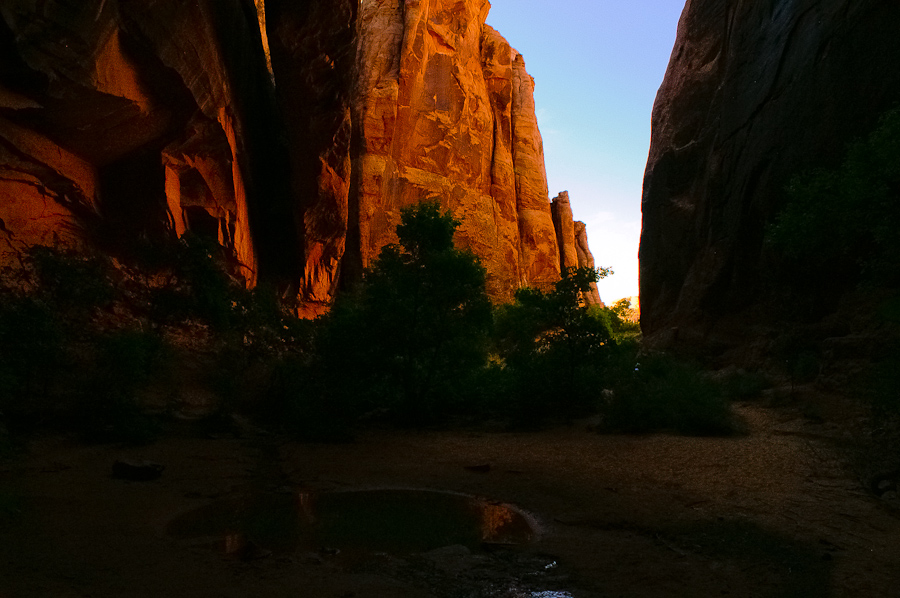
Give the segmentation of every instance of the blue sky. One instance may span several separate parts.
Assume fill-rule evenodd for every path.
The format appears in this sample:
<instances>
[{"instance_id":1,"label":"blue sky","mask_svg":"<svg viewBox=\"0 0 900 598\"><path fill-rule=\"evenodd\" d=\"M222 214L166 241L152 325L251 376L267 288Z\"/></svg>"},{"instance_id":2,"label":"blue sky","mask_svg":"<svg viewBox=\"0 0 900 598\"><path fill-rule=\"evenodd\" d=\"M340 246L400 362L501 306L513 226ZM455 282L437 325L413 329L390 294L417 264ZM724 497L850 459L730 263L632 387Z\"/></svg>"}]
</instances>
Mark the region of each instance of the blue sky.
<instances>
[{"instance_id":1,"label":"blue sky","mask_svg":"<svg viewBox=\"0 0 900 598\"><path fill-rule=\"evenodd\" d=\"M651 109L671 53L684 0L560 0L491 0L492 7L487 20L524 56L527 69L536 81L535 98L538 120L543 139L550 196L568 189L575 218L587 223L590 246L598 266L611 266L616 274L599 283L601 297L607 302L638 293L638 250L640 230L640 203L643 173L649 148Z\"/></svg>"}]
</instances>

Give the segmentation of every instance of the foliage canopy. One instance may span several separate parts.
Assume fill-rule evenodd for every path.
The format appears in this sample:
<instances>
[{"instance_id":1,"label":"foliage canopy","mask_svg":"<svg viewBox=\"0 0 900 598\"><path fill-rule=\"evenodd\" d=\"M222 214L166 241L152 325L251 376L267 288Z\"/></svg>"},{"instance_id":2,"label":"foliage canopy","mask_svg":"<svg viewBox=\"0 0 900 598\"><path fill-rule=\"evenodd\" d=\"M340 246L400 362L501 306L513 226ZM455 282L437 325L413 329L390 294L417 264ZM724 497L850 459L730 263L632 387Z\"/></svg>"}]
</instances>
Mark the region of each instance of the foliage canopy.
<instances>
[{"instance_id":1,"label":"foliage canopy","mask_svg":"<svg viewBox=\"0 0 900 598\"><path fill-rule=\"evenodd\" d=\"M435 202L422 202L403 210L397 232L400 243L386 245L355 290L340 297L324 320L317 344L321 370L328 381L325 393L349 398L357 410L384 409L396 419L404 419L412 423L425 423L436 420L463 392L468 374L485 363L492 308L486 293L484 268L473 253L453 247L453 234L460 223Z\"/></svg>"},{"instance_id":2,"label":"foliage canopy","mask_svg":"<svg viewBox=\"0 0 900 598\"><path fill-rule=\"evenodd\" d=\"M876 129L864 139L853 144L841 165L835 169L816 169L796 176L787 187L788 202L768 231L768 240L779 256L788 277L803 284L840 277L855 281L864 280L878 285L895 286L900 284L900 189L900 109L895 109L884 115Z\"/></svg>"}]
</instances>

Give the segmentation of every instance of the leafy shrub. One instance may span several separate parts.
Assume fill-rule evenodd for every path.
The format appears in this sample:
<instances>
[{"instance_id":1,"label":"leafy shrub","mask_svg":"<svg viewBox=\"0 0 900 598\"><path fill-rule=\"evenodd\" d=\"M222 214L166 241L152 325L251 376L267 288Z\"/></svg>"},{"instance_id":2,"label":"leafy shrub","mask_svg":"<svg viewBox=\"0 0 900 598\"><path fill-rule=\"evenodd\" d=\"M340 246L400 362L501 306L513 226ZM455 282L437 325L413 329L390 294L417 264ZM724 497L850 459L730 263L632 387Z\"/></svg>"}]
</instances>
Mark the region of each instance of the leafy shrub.
<instances>
[{"instance_id":1,"label":"leafy shrub","mask_svg":"<svg viewBox=\"0 0 900 598\"><path fill-rule=\"evenodd\" d=\"M152 299L155 319L168 323L186 320L190 318L199 318L217 330L229 329L234 325L236 317L237 296L242 287L227 275L220 246L214 241L201 236L186 234L174 246L170 254L171 277L168 284L156 290Z\"/></svg>"},{"instance_id":2,"label":"leafy shrub","mask_svg":"<svg viewBox=\"0 0 900 598\"><path fill-rule=\"evenodd\" d=\"M602 311L606 313L609 320L611 330L616 341L631 341L635 342L639 341L641 334L641 330L636 308L632 307L630 299L624 298L618 301L611 307L606 307L594 306L589 309L597 312Z\"/></svg>"},{"instance_id":3,"label":"leafy shrub","mask_svg":"<svg viewBox=\"0 0 900 598\"><path fill-rule=\"evenodd\" d=\"M852 145L840 167L833 170L819 169L805 173L792 180L787 190L788 202L768 231L768 241L780 259L778 267L785 280L802 287L812 283L844 278L891 286L900 284L900 236L896 233L900 225L900 109L894 109L882 118L877 129L864 139Z\"/></svg>"},{"instance_id":4,"label":"leafy shrub","mask_svg":"<svg viewBox=\"0 0 900 598\"><path fill-rule=\"evenodd\" d=\"M874 414L877 420L883 422L891 419L900 421L900 375L900 351L895 350L876 363L869 375L868 387Z\"/></svg>"},{"instance_id":5,"label":"leafy shrub","mask_svg":"<svg viewBox=\"0 0 900 598\"><path fill-rule=\"evenodd\" d=\"M772 355L783 370L790 376L792 383L806 383L814 381L818 376L822 367L822 359L821 350L815 338L811 338L809 334L805 334L802 328L796 329L785 329L775 340L772 347Z\"/></svg>"},{"instance_id":6,"label":"leafy shrub","mask_svg":"<svg viewBox=\"0 0 900 598\"><path fill-rule=\"evenodd\" d=\"M58 311L85 310L96 307L106 307L112 302L115 296L114 286L110 278L110 265L106 259L102 257L38 245L32 247L27 253L25 260L33 268L37 295Z\"/></svg>"},{"instance_id":7,"label":"leafy shrub","mask_svg":"<svg viewBox=\"0 0 900 598\"><path fill-rule=\"evenodd\" d=\"M466 391L466 382L471 374L486 363L488 334L491 323L491 305L485 291L485 272L476 255L453 247L453 234L460 223L448 212L442 213L438 202L423 202L403 210L397 232L400 244L385 246L356 289L339 297L329 314L322 318L316 342L317 358L312 366L327 383L326 402L364 411L382 410L391 420L413 424L433 423L442 419Z\"/></svg>"},{"instance_id":8,"label":"leafy shrub","mask_svg":"<svg viewBox=\"0 0 900 598\"><path fill-rule=\"evenodd\" d=\"M702 374L699 368L666 355L645 355L635 367L630 377L621 381L602 409L604 430L632 433L671 431L688 435L725 435L733 433L736 428L731 408L720 387L713 381Z\"/></svg>"},{"instance_id":9,"label":"leafy shrub","mask_svg":"<svg viewBox=\"0 0 900 598\"><path fill-rule=\"evenodd\" d=\"M56 313L44 302L32 297L6 293L0 309L0 394L0 409L11 415L28 412L32 407L31 401L36 395L47 394L65 361L65 355L62 348L66 332Z\"/></svg>"},{"instance_id":10,"label":"leafy shrub","mask_svg":"<svg viewBox=\"0 0 900 598\"><path fill-rule=\"evenodd\" d=\"M771 386L768 378L763 374L759 372L750 372L742 370L736 370L726 375L722 381L722 389L726 397L735 400L742 400L753 399L761 396L763 391Z\"/></svg>"},{"instance_id":11,"label":"leafy shrub","mask_svg":"<svg viewBox=\"0 0 900 598\"><path fill-rule=\"evenodd\" d=\"M126 442L136 444L147 443L155 438L159 430L158 422L140 407L137 392L153 380L165 377L170 356L168 348L157 332L125 329L105 334L95 340L96 356L93 369L84 381L68 413L64 414L69 419L69 426L78 430L86 440L94 442Z\"/></svg>"},{"instance_id":12,"label":"leafy shrub","mask_svg":"<svg viewBox=\"0 0 900 598\"><path fill-rule=\"evenodd\" d=\"M608 274L607 269L572 268L566 271L550 291L528 288L519 289L514 303L500 308L496 320L495 341L505 364L505 378L512 385L508 389L509 411L521 424L532 425L546 419L565 419L587 414L593 410L608 375L618 348L611 327L611 315L608 311L587 309L580 304L580 293L588 292L591 283Z\"/></svg>"},{"instance_id":13,"label":"leafy shrub","mask_svg":"<svg viewBox=\"0 0 900 598\"><path fill-rule=\"evenodd\" d=\"M357 420L364 412L363 397L348 393L343 384L332 385L302 357L292 355L285 359L275 370L267 398L268 405L261 419L280 427L300 440L316 442L344 442L352 439Z\"/></svg>"}]
</instances>

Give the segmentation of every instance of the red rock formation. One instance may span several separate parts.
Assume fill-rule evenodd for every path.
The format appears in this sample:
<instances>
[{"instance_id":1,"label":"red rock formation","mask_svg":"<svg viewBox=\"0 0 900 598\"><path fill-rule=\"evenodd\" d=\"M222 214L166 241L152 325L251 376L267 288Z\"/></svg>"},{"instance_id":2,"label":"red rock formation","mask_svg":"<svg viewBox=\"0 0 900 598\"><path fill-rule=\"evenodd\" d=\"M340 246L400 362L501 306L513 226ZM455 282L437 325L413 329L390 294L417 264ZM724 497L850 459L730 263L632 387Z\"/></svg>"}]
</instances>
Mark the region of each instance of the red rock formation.
<instances>
[{"instance_id":1,"label":"red rock formation","mask_svg":"<svg viewBox=\"0 0 900 598\"><path fill-rule=\"evenodd\" d=\"M336 0L329 2L299 3L288 0L268 0L265 4L273 71L277 81L278 100L286 127L291 164L291 180L299 242L297 248L285 248L293 253L298 264L300 298L306 315L313 316L324 312L337 290L346 243L351 172L350 150L351 138L350 96L356 69L356 1Z\"/></svg>"},{"instance_id":2,"label":"red rock formation","mask_svg":"<svg viewBox=\"0 0 900 598\"><path fill-rule=\"evenodd\" d=\"M579 257L576 247L576 234L568 192L563 190L551 201L551 211L560 257L560 270L564 271L568 268L579 267Z\"/></svg>"},{"instance_id":3,"label":"red rock formation","mask_svg":"<svg viewBox=\"0 0 900 598\"><path fill-rule=\"evenodd\" d=\"M575 220L574 224L575 244L575 248L577 256L577 263L578 267L596 268L594 258L588 244L587 232L585 223ZM604 306L599 293L596 283L592 283L591 288L591 292L585 296L585 303L588 305L597 305Z\"/></svg>"},{"instance_id":4,"label":"red rock formation","mask_svg":"<svg viewBox=\"0 0 900 598\"><path fill-rule=\"evenodd\" d=\"M14 264L28 246L39 244L78 247L82 239L76 213L93 212L96 200L97 172L91 165L39 133L19 126L0 117L0 240L0 265Z\"/></svg>"},{"instance_id":5,"label":"red rock formation","mask_svg":"<svg viewBox=\"0 0 900 598\"><path fill-rule=\"evenodd\" d=\"M484 21L490 7L488 0L267 0L206 0L162 3L91 0L83 2L7 0L0 9L0 220L0 233L6 236L7 259L28 244L91 240L113 249L143 238L171 237L193 231L213 236L233 253L250 285L260 275L296 286L310 316L324 311L342 283L356 280L384 244L393 242L401 207L436 197L462 221L456 241L480 256L488 271L488 289L497 300L509 300L520 285L548 285L560 276L560 251L548 201L542 144L534 111L533 84L520 55ZM570 210L562 215L564 263L576 261Z\"/></svg>"},{"instance_id":6,"label":"red rock formation","mask_svg":"<svg viewBox=\"0 0 900 598\"><path fill-rule=\"evenodd\" d=\"M758 300L765 267L763 253L764 227L784 203L784 187L791 177L810 167L833 165L845 151L845 144L871 130L880 114L900 101L900 37L896 33L900 4L875 0L805 0L789 3L727 3L714 0L689 0L684 8L671 60L653 110L651 147L644 182L640 269L642 325L646 338L669 336L674 328L682 340L698 343L740 342L720 335L733 323L735 330L748 330L750 309Z\"/></svg>"},{"instance_id":7,"label":"red rock formation","mask_svg":"<svg viewBox=\"0 0 900 598\"><path fill-rule=\"evenodd\" d=\"M4 159L3 171L21 173L13 178L0 174L0 191L8 235L29 243L66 237L85 240L81 227L90 215L103 224L101 239L114 245L133 241L135 237L164 235L167 225L179 234L196 227L216 235L223 244L233 250L249 282L255 279L258 251L251 235L249 192L258 190L251 179L266 179L258 166L248 109L263 104L253 71L254 57L263 65L262 52L255 53L257 37L237 1L153 4L95 1L76 2L11 0L1 6L0 46L5 64L0 73L5 153L21 157ZM42 182L23 192L25 172ZM46 212L47 218L36 219L31 215ZM16 218L9 211L30 216Z\"/></svg>"},{"instance_id":8,"label":"red rock formation","mask_svg":"<svg viewBox=\"0 0 900 598\"><path fill-rule=\"evenodd\" d=\"M539 286L550 284L558 279L559 249L547 201L548 195L542 141L537 124L533 95L535 81L526 73L524 60L521 55L515 54L513 68L513 161L516 177L517 208L520 234L520 256L524 283Z\"/></svg>"},{"instance_id":9,"label":"red rock formation","mask_svg":"<svg viewBox=\"0 0 900 598\"><path fill-rule=\"evenodd\" d=\"M359 16L359 62L354 111L360 146L354 174L358 181L358 197L352 201L350 259L364 268L384 244L392 242L401 207L424 199L438 198L463 221L456 241L479 255L487 268L490 293L498 299L508 299L521 284L544 284L559 278L558 253L549 207L541 141L534 112L533 82L524 69L524 61L497 32L484 24L490 4L485 0L388 0L361 4Z\"/></svg>"}]
</instances>

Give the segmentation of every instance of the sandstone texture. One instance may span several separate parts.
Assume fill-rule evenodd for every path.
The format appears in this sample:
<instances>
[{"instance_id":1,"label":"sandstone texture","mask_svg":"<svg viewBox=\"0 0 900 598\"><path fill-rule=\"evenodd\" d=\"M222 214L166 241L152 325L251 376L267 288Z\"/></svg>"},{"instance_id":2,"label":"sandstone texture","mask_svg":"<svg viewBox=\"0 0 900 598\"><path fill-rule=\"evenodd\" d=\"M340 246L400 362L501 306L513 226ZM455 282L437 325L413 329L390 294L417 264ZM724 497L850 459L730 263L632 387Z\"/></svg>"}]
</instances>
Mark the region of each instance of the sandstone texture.
<instances>
[{"instance_id":1,"label":"sandstone texture","mask_svg":"<svg viewBox=\"0 0 900 598\"><path fill-rule=\"evenodd\" d=\"M355 196L351 199L346 263L364 269L384 244L395 241L394 232L401 208L424 199L438 199L462 220L456 242L480 256L488 271L489 291L497 299L509 299L522 284L543 285L559 279L559 251L551 218L541 140L534 112L533 81L524 69L524 60L496 31L484 24L490 5L486 0L363 0L358 17L358 73L353 102L355 136L359 144L353 167Z\"/></svg>"},{"instance_id":2,"label":"sandstone texture","mask_svg":"<svg viewBox=\"0 0 900 598\"><path fill-rule=\"evenodd\" d=\"M594 259L588 245L586 226L583 222L574 221L568 191L562 191L551 201L551 214L559 249L560 265L561 273L570 268L595 267ZM587 305L603 305L596 283L592 283L590 292L582 298Z\"/></svg>"},{"instance_id":3,"label":"sandstone texture","mask_svg":"<svg viewBox=\"0 0 900 598\"><path fill-rule=\"evenodd\" d=\"M562 191L551 201L551 213L560 254L560 269L564 270L571 267L580 267L576 243L576 236L575 227L568 191Z\"/></svg>"},{"instance_id":4,"label":"sandstone texture","mask_svg":"<svg viewBox=\"0 0 900 598\"><path fill-rule=\"evenodd\" d=\"M0 260L12 264L30 244L87 245L126 255L137 243L176 238L189 232L212 236L231 252L235 268L251 286L261 277L299 295L303 312L311 316L324 312L338 291L356 282L384 245L394 241L401 208L423 200L438 199L462 221L456 244L475 252L487 268L489 291L497 301L508 300L521 285L547 286L558 280L561 267L579 264L570 206L559 198L555 222L548 196L542 142L534 111L533 84L521 55L485 22L491 4L486 0L252 0L201 0L194 2L7 0L0 9Z\"/></svg>"},{"instance_id":5,"label":"sandstone texture","mask_svg":"<svg viewBox=\"0 0 900 598\"><path fill-rule=\"evenodd\" d=\"M288 0L266 0L265 5L265 22L280 111L283 116L289 151L293 222L296 226L297 246L283 248L291 254L296 265L292 278L298 281L301 301L308 315L313 316L324 312L337 290L346 243L351 172L351 92L356 74L356 1L342 0L298 3Z\"/></svg>"},{"instance_id":6,"label":"sandstone texture","mask_svg":"<svg viewBox=\"0 0 900 598\"><path fill-rule=\"evenodd\" d=\"M237 0L178 3L153 3L95 0L79 2L11 0L0 5L0 205L6 234L3 261L7 262L32 243L78 245L90 240L108 249L192 230L212 235L233 252L237 268L251 284L257 276L259 254L268 251L255 242L251 217L265 225L266 219L258 199L272 190L277 161L269 159L263 145L270 143L275 128L259 114L273 113L274 97L266 87L265 60L260 48L258 29Z\"/></svg>"},{"instance_id":7,"label":"sandstone texture","mask_svg":"<svg viewBox=\"0 0 900 598\"><path fill-rule=\"evenodd\" d=\"M578 221L574 221L575 247L578 267L595 268L595 263L593 255L589 247L586 227L585 223ZM597 305L604 306L599 293L596 283L592 283L591 288L591 292L585 296L585 302L589 305Z\"/></svg>"},{"instance_id":8,"label":"sandstone texture","mask_svg":"<svg viewBox=\"0 0 900 598\"><path fill-rule=\"evenodd\" d=\"M674 50L653 110L651 147L644 182L640 270L642 325L646 338L677 338L702 344L741 342L727 333L737 321L746 331L747 315L759 298L759 282L764 271L764 228L784 203L784 187L792 176L812 166L833 166L844 153L847 143L871 131L880 115L900 101L900 37L896 34L900 5L876 0L803 0L787 3L724 3L713 0L688 0L681 18Z\"/></svg>"}]
</instances>

